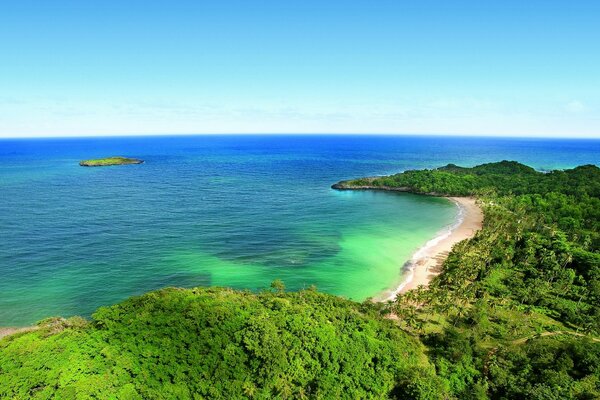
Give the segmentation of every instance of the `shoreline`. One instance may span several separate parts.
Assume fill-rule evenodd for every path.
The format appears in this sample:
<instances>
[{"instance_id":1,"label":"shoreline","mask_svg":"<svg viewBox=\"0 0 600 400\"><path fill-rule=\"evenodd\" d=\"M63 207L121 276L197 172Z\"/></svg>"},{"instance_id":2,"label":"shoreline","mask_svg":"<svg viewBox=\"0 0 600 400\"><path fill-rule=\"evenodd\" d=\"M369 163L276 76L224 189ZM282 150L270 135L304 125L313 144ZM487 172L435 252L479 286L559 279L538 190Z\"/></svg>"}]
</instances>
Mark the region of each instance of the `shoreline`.
<instances>
[{"instance_id":1,"label":"shoreline","mask_svg":"<svg viewBox=\"0 0 600 400\"><path fill-rule=\"evenodd\" d=\"M37 326L33 325L35 326L15 327L0 327L0 339L1 339L7 336L22 332L27 332L32 331L37 329Z\"/></svg>"},{"instance_id":2,"label":"shoreline","mask_svg":"<svg viewBox=\"0 0 600 400\"><path fill-rule=\"evenodd\" d=\"M440 273L443 263L454 245L463 240L471 238L482 228L483 220L483 212L474 197L455 197L439 196L455 203L459 210L457 217L453 224L445 229L418 249L402 267L400 283L394 288L387 289L373 297L373 301L382 302L394 300L397 294L406 292L422 285L427 287L431 280ZM0 339L16 333L35 330L36 326L26 326L22 327L0 327ZM390 188L385 189L369 187L360 187L356 189L351 189L343 187L337 190L381 190L410 192L404 188L397 190Z\"/></svg>"},{"instance_id":3,"label":"shoreline","mask_svg":"<svg viewBox=\"0 0 600 400\"><path fill-rule=\"evenodd\" d=\"M393 300L398 295L421 286L427 287L430 281L440 273L444 262L455 244L461 241L472 238L483 226L483 211L474 197L452 197L442 196L454 203L459 209L457 217L454 223L424 245L420 247L402 267L400 284L394 288L386 290L374 297L374 301L383 302Z\"/></svg>"}]
</instances>

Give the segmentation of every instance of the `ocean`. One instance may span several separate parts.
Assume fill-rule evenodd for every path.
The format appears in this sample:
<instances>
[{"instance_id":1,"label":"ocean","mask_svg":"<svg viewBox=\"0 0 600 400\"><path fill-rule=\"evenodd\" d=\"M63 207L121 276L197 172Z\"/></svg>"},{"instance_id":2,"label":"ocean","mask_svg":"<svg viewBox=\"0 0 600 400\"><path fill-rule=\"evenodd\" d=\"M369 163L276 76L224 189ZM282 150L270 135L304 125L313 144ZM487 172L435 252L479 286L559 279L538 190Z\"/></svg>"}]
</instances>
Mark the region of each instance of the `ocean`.
<instances>
[{"instance_id":1,"label":"ocean","mask_svg":"<svg viewBox=\"0 0 600 400\"><path fill-rule=\"evenodd\" d=\"M444 199L400 193L364 192L337 192L329 186L342 179L389 174L417 168L432 168L451 163L469 166L506 159L522 162L540 170L572 167L583 164L600 164L600 140L479 138L467 137L321 135L206 135L194 136L0 140L0 326L28 325L48 316L90 315L97 307L114 303L133 295L168 286L188 287L214 285L253 290L267 289L273 279L281 279L290 291L314 285L318 290L361 301L399 284L403 264L424 244L455 222L458 210L454 204ZM80 160L116 155L144 158L145 164L97 168L79 167Z\"/></svg>"}]
</instances>

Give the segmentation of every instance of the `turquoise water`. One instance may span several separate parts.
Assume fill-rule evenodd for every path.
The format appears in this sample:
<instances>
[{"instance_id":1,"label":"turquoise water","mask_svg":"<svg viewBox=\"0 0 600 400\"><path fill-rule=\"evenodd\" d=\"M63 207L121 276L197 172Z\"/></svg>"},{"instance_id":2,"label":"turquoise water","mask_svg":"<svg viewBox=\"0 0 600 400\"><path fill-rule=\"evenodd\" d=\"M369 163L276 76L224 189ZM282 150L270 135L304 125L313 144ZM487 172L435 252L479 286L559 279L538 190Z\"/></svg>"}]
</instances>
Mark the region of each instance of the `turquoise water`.
<instances>
[{"instance_id":1,"label":"turquoise water","mask_svg":"<svg viewBox=\"0 0 600 400\"><path fill-rule=\"evenodd\" d=\"M600 161L600 140L520 140L472 138L347 136L196 136L93 139L0 140L0 326L29 324L51 315L88 315L99 306L114 303L129 296L165 286L221 285L254 290L267 287L274 278L282 279L290 290L315 284L319 290L361 300L398 284L402 264L422 245L454 221L457 207L443 199L395 193L339 192L330 189L331 183L354 177L388 174L411 168L435 167L451 162L467 166L504 159L518 160L540 169L562 168ZM78 160L111 155L142 157L146 164L103 168L79 168Z\"/></svg>"}]
</instances>

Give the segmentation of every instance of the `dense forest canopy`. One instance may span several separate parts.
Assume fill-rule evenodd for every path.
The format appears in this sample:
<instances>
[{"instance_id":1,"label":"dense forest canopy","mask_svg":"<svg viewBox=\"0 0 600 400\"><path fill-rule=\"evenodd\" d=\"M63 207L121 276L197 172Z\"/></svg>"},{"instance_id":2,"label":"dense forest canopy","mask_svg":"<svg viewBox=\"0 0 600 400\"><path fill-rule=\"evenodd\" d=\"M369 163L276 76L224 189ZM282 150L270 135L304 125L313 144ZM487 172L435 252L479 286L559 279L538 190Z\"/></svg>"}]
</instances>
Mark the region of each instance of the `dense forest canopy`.
<instances>
[{"instance_id":1,"label":"dense forest canopy","mask_svg":"<svg viewBox=\"0 0 600 400\"><path fill-rule=\"evenodd\" d=\"M457 244L445 262L443 272L433 280L428 289L420 288L409 292L388 303L357 303L309 290L286 294L282 282L274 282L271 289L257 294L226 289L166 289L130 299L118 305L98 309L90 321L80 318L45 320L36 331L11 336L0 340L0 398L251 398L524 399L600 399L600 169L592 164L564 171L539 172L516 162L505 161L466 168L451 164L435 170L407 171L397 175L340 182L338 189L370 188L456 196L476 196L485 212L484 228L472 239Z\"/></svg>"},{"instance_id":2,"label":"dense forest canopy","mask_svg":"<svg viewBox=\"0 0 600 400\"><path fill-rule=\"evenodd\" d=\"M452 196L477 196L485 212L484 227L473 239L457 244L445 262L443 272L433 281L428 290L419 290L399 297L390 308L400 317L405 328L415 330L432 349L431 358L441 375L454 384L452 391L458 398L600 398L600 364L597 358L600 348L597 338L600 332L600 169L591 164L564 171L539 172L518 162L503 161L469 168L450 165L434 170L409 171L388 177L366 178L340 183L346 188L400 189L413 192ZM578 352L565 352L563 348L584 349L593 368L584 368L577 362ZM506 363L519 356L522 368L495 370L489 364L496 362ZM545 346L541 347L532 342L521 340L543 334ZM456 360L457 351L464 355ZM528 346L539 350L529 352Z\"/></svg>"},{"instance_id":3,"label":"dense forest canopy","mask_svg":"<svg viewBox=\"0 0 600 400\"><path fill-rule=\"evenodd\" d=\"M78 318L67 320L54 319L42 322L40 330L3 339L0 343L0 398L116 398L120 399L251 398L382 398L397 392L426 393L440 385L418 339L395 327L393 322L377 317L374 308L310 290L287 294L277 290L257 294L214 288L167 289L132 298L118 305L98 309L90 323Z\"/></svg>"}]
</instances>

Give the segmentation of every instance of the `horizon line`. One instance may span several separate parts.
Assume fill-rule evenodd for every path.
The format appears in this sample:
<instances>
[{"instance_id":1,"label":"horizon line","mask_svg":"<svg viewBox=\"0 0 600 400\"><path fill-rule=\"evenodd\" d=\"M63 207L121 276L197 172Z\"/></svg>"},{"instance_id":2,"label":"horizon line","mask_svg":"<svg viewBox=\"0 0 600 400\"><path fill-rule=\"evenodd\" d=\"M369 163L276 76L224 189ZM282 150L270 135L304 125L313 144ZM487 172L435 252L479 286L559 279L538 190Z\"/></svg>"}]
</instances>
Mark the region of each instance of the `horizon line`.
<instances>
[{"instance_id":1,"label":"horizon line","mask_svg":"<svg viewBox=\"0 0 600 400\"><path fill-rule=\"evenodd\" d=\"M196 136L408 136L437 137L489 138L526 139L559 139L600 140L600 135L596 137L592 136L564 135L528 135L508 134L504 135L500 134L476 134L454 133L421 133L379 132L214 132L192 133L179 133L132 133L100 134L62 135L37 135L15 136L0 136L0 140L37 139L52 139L121 138L148 137L173 137Z\"/></svg>"}]
</instances>

